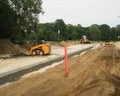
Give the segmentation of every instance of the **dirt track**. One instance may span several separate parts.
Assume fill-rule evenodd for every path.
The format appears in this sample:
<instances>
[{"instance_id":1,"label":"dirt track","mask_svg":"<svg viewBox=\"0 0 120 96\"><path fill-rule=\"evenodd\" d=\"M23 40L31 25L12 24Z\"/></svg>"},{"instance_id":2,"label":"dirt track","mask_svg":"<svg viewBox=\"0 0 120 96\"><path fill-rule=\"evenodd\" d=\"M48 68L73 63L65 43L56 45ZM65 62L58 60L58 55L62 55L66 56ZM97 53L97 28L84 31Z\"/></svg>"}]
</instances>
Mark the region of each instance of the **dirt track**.
<instances>
[{"instance_id":1,"label":"dirt track","mask_svg":"<svg viewBox=\"0 0 120 96\"><path fill-rule=\"evenodd\" d=\"M115 47L100 47L100 48L92 50L84 54L84 55L69 59L69 77L67 78L65 78L64 73L64 63L60 65L58 65L54 68L48 69L46 72L42 73L35 74L31 76L23 78L22 79L18 81L1 88L0 89L0 96L120 96L120 49L119 49Z\"/></svg>"}]
</instances>

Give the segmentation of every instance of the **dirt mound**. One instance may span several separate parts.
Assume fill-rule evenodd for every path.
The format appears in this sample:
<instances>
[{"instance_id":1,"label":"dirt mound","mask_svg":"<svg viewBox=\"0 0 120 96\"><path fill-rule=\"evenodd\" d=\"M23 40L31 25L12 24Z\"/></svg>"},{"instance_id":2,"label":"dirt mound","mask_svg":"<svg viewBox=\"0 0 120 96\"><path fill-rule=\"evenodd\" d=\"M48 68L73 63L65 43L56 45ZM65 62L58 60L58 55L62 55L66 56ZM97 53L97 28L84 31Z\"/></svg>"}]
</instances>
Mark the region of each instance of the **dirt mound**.
<instances>
[{"instance_id":1,"label":"dirt mound","mask_svg":"<svg viewBox=\"0 0 120 96\"><path fill-rule=\"evenodd\" d=\"M79 42L75 41L68 40L67 43L73 45L79 44Z\"/></svg>"},{"instance_id":2,"label":"dirt mound","mask_svg":"<svg viewBox=\"0 0 120 96\"><path fill-rule=\"evenodd\" d=\"M116 42L115 44L119 49L120 47L120 41L118 42Z\"/></svg>"},{"instance_id":3,"label":"dirt mound","mask_svg":"<svg viewBox=\"0 0 120 96\"><path fill-rule=\"evenodd\" d=\"M64 77L64 63L55 67L56 68L52 68L41 74L35 74L30 77L25 78L18 81L10 85L0 89L0 94L3 96L48 96L46 95L51 96L120 96L120 50L113 46L114 47L111 47L107 46L109 47L104 47L94 50L89 51L86 53L84 55L69 59L69 77L67 78ZM17 91L12 91L15 90Z\"/></svg>"},{"instance_id":4,"label":"dirt mound","mask_svg":"<svg viewBox=\"0 0 120 96\"><path fill-rule=\"evenodd\" d=\"M89 66L90 69L85 70L84 73L80 74L82 77L81 76L81 80L78 84L77 89L74 90L75 93L72 93L76 95L74 96L120 96L120 69L119 71L120 67L120 49L119 51L116 47L112 46L107 46L109 47L103 47L103 48L98 50L96 54L92 57L90 58L94 61L90 62L92 61L88 62L92 64L93 65ZM71 95L73 96L75 95ZM95 56L97 57L94 57Z\"/></svg>"},{"instance_id":5,"label":"dirt mound","mask_svg":"<svg viewBox=\"0 0 120 96\"><path fill-rule=\"evenodd\" d=\"M18 54L23 53L29 50L27 50L27 49L19 45L16 45L12 43L9 39L1 39L0 42L0 54Z\"/></svg>"},{"instance_id":6,"label":"dirt mound","mask_svg":"<svg viewBox=\"0 0 120 96\"><path fill-rule=\"evenodd\" d=\"M17 47L8 39L1 39L0 42L0 54L14 54L18 53L19 50L15 48Z\"/></svg>"},{"instance_id":7,"label":"dirt mound","mask_svg":"<svg viewBox=\"0 0 120 96\"><path fill-rule=\"evenodd\" d=\"M61 41L59 44L59 46L63 46L61 47L68 46L72 45L64 41Z\"/></svg>"},{"instance_id":8,"label":"dirt mound","mask_svg":"<svg viewBox=\"0 0 120 96\"><path fill-rule=\"evenodd\" d=\"M60 46L61 47L74 45L79 44L77 41L68 40L68 41L55 42L51 41L47 41L47 43L53 46Z\"/></svg>"},{"instance_id":9,"label":"dirt mound","mask_svg":"<svg viewBox=\"0 0 120 96\"><path fill-rule=\"evenodd\" d=\"M67 41L62 41L58 44L63 47L65 46L69 46L79 44L77 42L73 41L69 41L71 40Z\"/></svg>"},{"instance_id":10,"label":"dirt mound","mask_svg":"<svg viewBox=\"0 0 120 96\"><path fill-rule=\"evenodd\" d=\"M120 51L117 47L113 46L104 46L102 49L100 54L98 58L100 60L109 60L107 61L111 60L116 61L120 59Z\"/></svg>"}]
</instances>

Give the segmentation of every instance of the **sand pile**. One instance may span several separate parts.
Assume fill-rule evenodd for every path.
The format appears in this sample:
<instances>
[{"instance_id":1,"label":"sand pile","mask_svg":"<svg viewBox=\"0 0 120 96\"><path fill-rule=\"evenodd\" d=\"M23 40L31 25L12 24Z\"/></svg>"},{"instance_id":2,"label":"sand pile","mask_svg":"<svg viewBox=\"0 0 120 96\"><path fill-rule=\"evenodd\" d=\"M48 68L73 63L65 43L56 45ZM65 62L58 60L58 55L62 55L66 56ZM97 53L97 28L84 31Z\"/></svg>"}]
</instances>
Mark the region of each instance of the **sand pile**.
<instances>
[{"instance_id":1,"label":"sand pile","mask_svg":"<svg viewBox=\"0 0 120 96\"><path fill-rule=\"evenodd\" d=\"M25 52L28 51L25 47L21 47L23 46L13 44L9 39L1 39L0 42L0 54L20 54Z\"/></svg>"},{"instance_id":2,"label":"sand pile","mask_svg":"<svg viewBox=\"0 0 120 96\"><path fill-rule=\"evenodd\" d=\"M120 50L117 48L113 46L108 46L104 47L103 45L103 47L89 51L86 53L84 55L69 59L69 77L67 78L65 78L64 71L64 63L48 70L46 72L42 73L35 74L29 77L25 78L22 79L12 84L0 89L0 94L3 96L120 96ZM12 90L17 90L15 91Z\"/></svg>"},{"instance_id":3,"label":"sand pile","mask_svg":"<svg viewBox=\"0 0 120 96\"><path fill-rule=\"evenodd\" d=\"M13 43L8 39L1 39L0 42L0 54L15 54L19 53L19 51Z\"/></svg>"},{"instance_id":4,"label":"sand pile","mask_svg":"<svg viewBox=\"0 0 120 96\"><path fill-rule=\"evenodd\" d=\"M16 54L21 55L29 55L29 50L30 50L29 46L25 45L14 45L15 47L18 51Z\"/></svg>"},{"instance_id":5,"label":"sand pile","mask_svg":"<svg viewBox=\"0 0 120 96\"><path fill-rule=\"evenodd\" d=\"M67 43L71 45L75 45L79 43L76 41L69 41L71 40L67 41Z\"/></svg>"},{"instance_id":6,"label":"sand pile","mask_svg":"<svg viewBox=\"0 0 120 96\"><path fill-rule=\"evenodd\" d=\"M75 41L71 41L70 40L66 41L61 41L59 44L59 46L65 47L63 46L69 46L78 44L79 43Z\"/></svg>"},{"instance_id":7,"label":"sand pile","mask_svg":"<svg viewBox=\"0 0 120 96\"><path fill-rule=\"evenodd\" d=\"M116 42L115 44L119 49L120 47L120 41L118 42Z\"/></svg>"},{"instance_id":8,"label":"sand pile","mask_svg":"<svg viewBox=\"0 0 120 96\"><path fill-rule=\"evenodd\" d=\"M72 96L76 95L74 96L120 96L120 50L118 49L114 46L107 46L102 48L95 52L99 52L93 54L97 54L92 57L91 58L92 60L88 63L90 63L89 66L90 64L89 68L86 68L88 69L83 72L85 73L80 74L81 79L77 86L77 89L73 90L75 91L74 95L72 95ZM94 57L95 56L97 57ZM91 64L93 65L90 65Z\"/></svg>"},{"instance_id":9,"label":"sand pile","mask_svg":"<svg viewBox=\"0 0 120 96\"><path fill-rule=\"evenodd\" d=\"M59 46L63 46L61 47L68 46L72 45L64 41L61 41L59 44Z\"/></svg>"}]
</instances>

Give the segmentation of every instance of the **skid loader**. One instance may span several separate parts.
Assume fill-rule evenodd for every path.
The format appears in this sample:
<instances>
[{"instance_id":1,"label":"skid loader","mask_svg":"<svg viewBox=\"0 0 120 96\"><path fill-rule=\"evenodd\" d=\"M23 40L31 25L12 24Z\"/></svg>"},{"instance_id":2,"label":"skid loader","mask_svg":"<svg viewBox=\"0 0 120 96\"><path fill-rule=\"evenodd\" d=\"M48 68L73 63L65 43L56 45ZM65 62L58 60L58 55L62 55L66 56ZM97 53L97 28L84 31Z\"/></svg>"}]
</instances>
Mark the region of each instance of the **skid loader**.
<instances>
[{"instance_id":1,"label":"skid loader","mask_svg":"<svg viewBox=\"0 0 120 96\"><path fill-rule=\"evenodd\" d=\"M41 40L41 41L36 43L35 45L34 43L34 46L30 48L30 50L29 54L32 55L38 55L42 56L43 55L50 54L51 50L51 46L49 44L45 44L47 43L43 40Z\"/></svg>"}]
</instances>

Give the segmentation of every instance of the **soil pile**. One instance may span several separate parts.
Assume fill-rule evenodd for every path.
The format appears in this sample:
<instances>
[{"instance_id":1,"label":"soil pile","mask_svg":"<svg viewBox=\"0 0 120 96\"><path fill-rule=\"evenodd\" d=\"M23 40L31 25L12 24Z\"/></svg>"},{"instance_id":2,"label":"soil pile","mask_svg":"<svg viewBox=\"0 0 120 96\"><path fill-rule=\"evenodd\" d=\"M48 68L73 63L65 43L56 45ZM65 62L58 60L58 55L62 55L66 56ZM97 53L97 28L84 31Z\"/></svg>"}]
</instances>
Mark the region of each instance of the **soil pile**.
<instances>
[{"instance_id":1,"label":"soil pile","mask_svg":"<svg viewBox=\"0 0 120 96\"><path fill-rule=\"evenodd\" d=\"M32 75L32 76L24 78L16 82L5 87L0 89L0 92L1 96L120 96L120 50L113 46L108 46L104 47L103 45L103 47L89 51L86 53L84 55L69 59L69 77L67 78L65 78L64 73L64 63L48 70L45 72L40 74L40 73Z\"/></svg>"},{"instance_id":2,"label":"soil pile","mask_svg":"<svg viewBox=\"0 0 120 96\"><path fill-rule=\"evenodd\" d=\"M118 42L116 42L115 44L119 49L120 47L120 41Z\"/></svg>"},{"instance_id":3,"label":"soil pile","mask_svg":"<svg viewBox=\"0 0 120 96\"><path fill-rule=\"evenodd\" d=\"M26 49L28 48L22 47L23 46L13 44L9 39L1 39L0 42L0 54L18 54L24 53L29 50Z\"/></svg>"},{"instance_id":4,"label":"soil pile","mask_svg":"<svg viewBox=\"0 0 120 96\"><path fill-rule=\"evenodd\" d=\"M72 45L75 45L80 43L77 41L71 41L69 40L66 42Z\"/></svg>"},{"instance_id":5,"label":"soil pile","mask_svg":"<svg viewBox=\"0 0 120 96\"><path fill-rule=\"evenodd\" d=\"M68 46L72 45L64 41L61 41L59 44L59 46L63 46L61 47Z\"/></svg>"},{"instance_id":6,"label":"soil pile","mask_svg":"<svg viewBox=\"0 0 120 96\"><path fill-rule=\"evenodd\" d=\"M69 41L61 41L59 44L59 46L65 47L63 46L69 46L79 44L77 41L73 41L67 40Z\"/></svg>"},{"instance_id":7,"label":"soil pile","mask_svg":"<svg viewBox=\"0 0 120 96\"><path fill-rule=\"evenodd\" d=\"M8 39L1 39L0 42L0 54L15 54L19 52L19 51L13 43Z\"/></svg>"}]
</instances>

